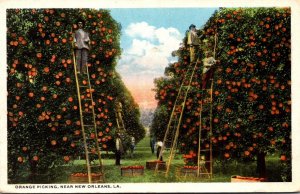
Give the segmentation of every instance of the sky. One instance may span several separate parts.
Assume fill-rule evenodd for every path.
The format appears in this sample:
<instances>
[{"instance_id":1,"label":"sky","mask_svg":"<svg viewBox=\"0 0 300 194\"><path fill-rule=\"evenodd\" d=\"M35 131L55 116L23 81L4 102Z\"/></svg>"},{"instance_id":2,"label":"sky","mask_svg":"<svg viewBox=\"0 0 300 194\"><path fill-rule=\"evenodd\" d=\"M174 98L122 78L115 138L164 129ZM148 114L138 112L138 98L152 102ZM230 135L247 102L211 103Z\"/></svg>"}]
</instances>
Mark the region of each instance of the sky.
<instances>
[{"instance_id":1,"label":"sky","mask_svg":"<svg viewBox=\"0 0 300 194\"><path fill-rule=\"evenodd\" d=\"M121 76L126 86L132 94L135 100L139 105L141 109L148 109L155 108L157 104L155 100L155 94L153 90L154 86L153 79L163 76L165 67L170 63L175 62L177 59L171 56L171 52L177 49L182 41L186 31L191 24L196 25L196 28L201 28L214 12L218 8L141 8L131 9L119 8L117 9L111 9L111 16L122 26L121 37L121 42L122 54L116 69Z\"/></svg>"}]
</instances>

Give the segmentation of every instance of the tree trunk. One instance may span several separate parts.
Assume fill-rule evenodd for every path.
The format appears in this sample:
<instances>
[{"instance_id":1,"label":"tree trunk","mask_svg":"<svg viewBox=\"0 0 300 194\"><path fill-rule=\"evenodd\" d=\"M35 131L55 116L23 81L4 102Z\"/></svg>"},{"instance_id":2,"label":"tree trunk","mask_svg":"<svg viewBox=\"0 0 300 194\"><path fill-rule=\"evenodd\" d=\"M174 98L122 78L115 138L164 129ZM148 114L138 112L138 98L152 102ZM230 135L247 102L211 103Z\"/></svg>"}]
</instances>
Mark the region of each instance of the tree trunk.
<instances>
[{"instance_id":1,"label":"tree trunk","mask_svg":"<svg viewBox=\"0 0 300 194\"><path fill-rule=\"evenodd\" d=\"M37 173L36 163L32 161L30 163L30 172L29 179L31 183L36 183L36 179Z\"/></svg>"},{"instance_id":2,"label":"tree trunk","mask_svg":"<svg viewBox=\"0 0 300 194\"><path fill-rule=\"evenodd\" d=\"M265 159L266 153L264 152L258 152L257 155L257 172L259 176L259 177L266 178L266 166Z\"/></svg>"}]
</instances>

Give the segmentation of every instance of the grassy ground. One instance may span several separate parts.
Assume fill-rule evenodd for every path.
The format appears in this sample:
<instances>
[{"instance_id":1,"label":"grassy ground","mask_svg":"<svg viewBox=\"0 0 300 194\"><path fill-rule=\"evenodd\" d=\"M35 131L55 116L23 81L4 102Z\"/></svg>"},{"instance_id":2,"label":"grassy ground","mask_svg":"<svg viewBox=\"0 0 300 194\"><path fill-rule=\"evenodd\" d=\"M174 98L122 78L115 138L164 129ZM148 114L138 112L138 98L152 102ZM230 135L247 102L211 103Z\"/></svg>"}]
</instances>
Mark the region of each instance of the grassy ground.
<instances>
[{"instance_id":1,"label":"grassy ground","mask_svg":"<svg viewBox=\"0 0 300 194\"><path fill-rule=\"evenodd\" d=\"M105 176L105 181L109 183L125 183L132 182L130 183L145 182L213 182L230 182L231 175L256 176L255 171L256 166L255 162L245 163L231 162L227 163L215 161L213 170L214 174L212 179L181 178L175 175L176 171L179 167L184 165L182 160L181 155L176 155L172 163L169 175L166 177L162 173L155 174L153 170L149 170L145 169L143 176L129 177L125 177L121 176L121 172L120 168L123 166L137 165L141 165L145 166L147 161L156 160L156 153L152 154L149 145L149 137L146 137L137 145L132 159L128 154L121 161L121 166L115 166L115 162L113 153L103 154L104 159L103 160ZM269 177L269 181L281 181L278 168L279 168L278 155L268 156L267 161L267 165ZM68 183L68 175L75 171L84 171L85 167L84 165L85 161L81 160L76 160L72 166L66 166L62 167L64 172L64 174L54 181L56 182ZM168 152L166 152L164 158L167 159Z\"/></svg>"},{"instance_id":2,"label":"grassy ground","mask_svg":"<svg viewBox=\"0 0 300 194\"><path fill-rule=\"evenodd\" d=\"M121 159L121 166L115 166L114 154L112 152L107 154L103 152L103 161L105 177L105 182L110 183L129 183L162 182L230 182L231 175L252 176L256 176L255 171L256 166L255 162L246 163L230 162L226 162L214 161L213 172L213 179L187 178L181 178L175 175L177 170L184 165L181 155L176 155L171 166L169 176L167 177L160 173L156 174L153 170L149 170L145 168L143 176L129 177L122 177L120 168L123 166L140 165L146 167L146 161L156 160L156 153L152 154L149 144L149 137L145 137L136 147L133 158L128 155ZM85 161L83 160L77 160L71 165L60 166L54 171L59 173L55 178L44 178L40 177L32 182L39 183L68 183L69 175L75 172L86 172ZM281 181L280 174L279 160L277 155L267 156L268 181L277 182ZM164 155L164 159L167 160L168 150Z\"/></svg>"}]
</instances>

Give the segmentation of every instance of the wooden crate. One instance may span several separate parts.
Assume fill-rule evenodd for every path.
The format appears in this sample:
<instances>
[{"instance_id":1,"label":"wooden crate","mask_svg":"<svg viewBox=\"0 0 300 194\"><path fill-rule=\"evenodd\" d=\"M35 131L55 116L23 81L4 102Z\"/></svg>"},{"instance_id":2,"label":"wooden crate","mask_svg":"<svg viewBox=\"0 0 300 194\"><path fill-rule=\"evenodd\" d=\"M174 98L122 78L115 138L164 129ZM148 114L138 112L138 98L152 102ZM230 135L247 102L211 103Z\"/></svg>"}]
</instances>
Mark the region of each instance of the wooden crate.
<instances>
[{"instance_id":1,"label":"wooden crate","mask_svg":"<svg viewBox=\"0 0 300 194\"><path fill-rule=\"evenodd\" d=\"M266 182L266 179L265 178L249 177L244 177L236 175L232 175L234 176L231 176L231 182Z\"/></svg>"},{"instance_id":2,"label":"wooden crate","mask_svg":"<svg viewBox=\"0 0 300 194\"><path fill-rule=\"evenodd\" d=\"M158 165L158 170L166 170L166 162L164 161L147 161L146 164L146 168L151 170L155 170L156 168L157 163Z\"/></svg>"},{"instance_id":3,"label":"wooden crate","mask_svg":"<svg viewBox=\"0 0 300 194\"><path fill-rule=\"evenodd\" d=\"M142 168L137 169L129 168L121 168L121 176L128 176L126 177L131 176L140 176L144 174L144 169Z\"/></svg>"},{"instance_id":4,"label":"wooden crate","mask_svg":"<svg viewBox=\"0 0 300 194\"><path fill-rule=\"evenodd\" d=\"M132 169L132 174L133 176L137 176L144 175L144 169Z\"/></svg>"},{"instance_id":5,"label":"wooden crate","mask_svg":"<svg viewBox=\"0 0 300 194\"><path fill-rule=\"evenodd\" d=\"M198 168L192 168L180 167L176 168L175 175L179 182L180 181L192 180L191 181L202 179L208 179L212 178L211 175L212 174L209 174L206 169L200 166L199 176L198 173Z\"/></svg>"},{"instance_id":6,"label":"wooden crate","mask_svg":"<svg viewBox=\"0 0 300 194\"><path fill-rule=\"evenodd\" d=\"M70 183L88 183L88 177L87 173L81 173L79 177L78 174L79 173L74 173L70 175L69 180ZM100 183L104 182L103 175L104 174L99 173L97 174L92 174L92 183Z\"/></svg>"},{"instance_id":7,"label":"wooden crate","mask_svg":"<svg viewBox=\"0 0 300 194\"><path fill-rule=\"evenodd\" d=\"M180 171L180 175L178 176L184 176L193 177L197 177L197 173L198 169L191 169L185 168L181 168Z\"/></svg>"}]
</instances>

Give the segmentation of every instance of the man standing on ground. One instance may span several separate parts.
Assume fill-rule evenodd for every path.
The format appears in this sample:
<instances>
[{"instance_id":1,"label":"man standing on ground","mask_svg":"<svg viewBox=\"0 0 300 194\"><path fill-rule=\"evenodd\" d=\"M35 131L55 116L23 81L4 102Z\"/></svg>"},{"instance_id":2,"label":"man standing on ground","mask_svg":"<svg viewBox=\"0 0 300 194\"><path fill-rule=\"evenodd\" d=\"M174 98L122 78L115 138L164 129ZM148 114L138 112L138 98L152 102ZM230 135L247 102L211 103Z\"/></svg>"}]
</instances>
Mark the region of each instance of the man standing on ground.
<instances>
[{"instance_id":1,"label":"man standing on ground","mask_svg":"<svg viewBox=\"0 0 300 194\"><path fill-rule=\"evenodd\" d=\"M123 147L122 142L120 136L120 135L118 132L116 135L115 145L116 147L115 156L116 160L115 163L116 165L120 165L121 155L123 152Z\"/></svg>"},{"instance_id":2,"label":"man standing on ground","mask_svg":"<svg viewBox=\"0 0 300 194\"><path fill-rule=\"evenodd\" d=\"M154 154L155 148L155 139L152 135L150 138L150 145L152 154Z\"/></svg>"},{"instance_id":3,"label":"man standing on ground","mask_svg":"<svg viewBox=\"0 0 300 194\"><path fill-rule=\"evenodd\" d=\"M133 154L135 147L135 139L132 135L131 138L131 142L130 149L131 153L130 154L131 158L133 158Z\"/></svg>"},{"instance_id":4,"label":"man standing on ground","mask_svg":"<svg viewBox=\"0 0 300 194\"><path fill-rule=\"evenodd\" d=\"M156 145L157 147L157 158L159 161L163 161L162 153L160 153L163 145L163 142L159 140Z\"/></svg>"}]
</instances>

